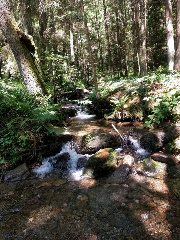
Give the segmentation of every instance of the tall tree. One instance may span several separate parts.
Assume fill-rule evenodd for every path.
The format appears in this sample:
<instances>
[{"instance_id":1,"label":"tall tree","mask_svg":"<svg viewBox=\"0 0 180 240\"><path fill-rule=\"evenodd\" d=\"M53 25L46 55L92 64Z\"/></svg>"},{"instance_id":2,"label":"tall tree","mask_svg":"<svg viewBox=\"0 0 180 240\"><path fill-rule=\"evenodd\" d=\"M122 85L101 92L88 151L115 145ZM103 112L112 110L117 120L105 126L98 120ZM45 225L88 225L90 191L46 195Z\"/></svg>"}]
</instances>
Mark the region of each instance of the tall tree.
<instances>
[{"instance_id":1,"label":"tall tree","mask_svg":"<svg viewBox=\"0 0 180 240\"><path fill-rule=\"evenodd\" d=\"M2 31L13 53L19 68L22 77L25 85L29 91L35 94L41 94L41 95L46 93L46 91L42 77L41 72L38 61L36 57L36 50L32 39L30 36L26 35L19 29L15 20L10 10L10 8L7 1L5 0L0 0L0 28Z\"/></svg>"},{"instance_id":2,"label":"tall tree","mask_svg":"<svg viewBox=\"0 0 180 240\"><path fill-rule=\"evenodd\" d=\"M176 46L175 61L175 65L174 69L178 71L180 71L180 0L177 0L177 16L176 31Z\"/></svg>"},{"instance_id":3,"label":"tall tree","mask_svg":"<svg viewBox=\"0 0 180 240\"><path fill-rule=\"evenodd\" d=\"M111 72L112 78L114 78L114 68L112 58L111 47L110 42L109 29L108 22L109 18L108 20L107 8L105 0L103 0L104 16L104 21L105 31L107 46L107 54L109 65Z\"/></svg>"},{"instance_id":4,"label":"tall tree","mask_svg":"<svg viewBox=\"0 0 180 240\"><path fill-rule=\"evenodd\" d=\"M172 4L171 0L165 0L165 4L166 20L166 24L167 40L167 47L168 63L168 68L169 70L173 70L174 68L174 57L175 53L174 44L174 33L173 26L172 9Z\"/></svg>"},{"instance_id":5,"label":"tall tree","mask_svg":"<svg viewBox=\"0 0 180 240\"><path fill-rule=\"evenodd\" d=\"M140 52L139 56L140 66L140 75L143 76L147 75L147 69L146 46L146 0L140 0L140 18L141 22L140 37Z\"/></svg>"},{"instance_id":6,"label":"tall tree","mask_svg":"<svg viewBox=\"0 0 180 240\"><path fill-rule=\"evenodd\" d=\"M139 7L138 0L132 0L131 9L132 7L132 26L133 44L133 65L134 75L138 75L139 73L139 51L140 43L139 32L140 26L139 21Z\"/></svg>"},{"instance_id":7,"label":"tall tree","mask_svg":"<svg viewBox=\"0 0 180 240\"><path fill-rule=\"evenodd\" d=\"M147 50L148 58L148 66L152 71L160 66L166 66L167 64L167 53L165 48L166 44L166 30L165 15L164 0L160 0L156 1L152 0L148 0L147 3L147 40L148 52Z\"/></svg>"},{"instance_id":8,"label":"tall tree","mask_svg":"<svg viewBox=\"0 0 180 240\"><path fill-rule=\"evenodd\" d=\"M93 78L96 92L96 97L99 98L99 92L97 78L96 68L94 60L94 58L92 50L92 46L90 37L90 33L89 30L86 16L84 8L84 4L83 0L81 0L81 7L83 15L84 25L86 33L87 40L88 44L89 53L91 64L93 74Z\"/></svg>"}]
</instances>

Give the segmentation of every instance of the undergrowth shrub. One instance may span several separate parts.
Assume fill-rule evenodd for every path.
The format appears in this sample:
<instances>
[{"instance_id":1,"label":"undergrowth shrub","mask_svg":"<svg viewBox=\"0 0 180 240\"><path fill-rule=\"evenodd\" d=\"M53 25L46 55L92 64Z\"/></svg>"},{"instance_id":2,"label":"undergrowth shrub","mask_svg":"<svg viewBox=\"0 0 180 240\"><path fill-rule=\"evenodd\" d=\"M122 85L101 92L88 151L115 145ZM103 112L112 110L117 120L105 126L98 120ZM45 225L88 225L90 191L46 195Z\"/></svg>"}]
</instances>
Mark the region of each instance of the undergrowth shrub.
<instances>
[{"instance_id":1,"label":"undergrowth shrub","mask_svg":"<svg viewBox=\"0 0 180 240\"><path fill-rule=\"evenodd\" d=\"M170 96L169 94L164 94L164 96L158 98L159 102L159 104L153 108L152 112L153 113L148 116L149 120L146 121L145 124L146 127L150 127L153 124L157 126L164 122L164 120L169 121L167 120L176 121L178 117L178 115L176 111L177 106L179 106L180 98L179 92L176 92L176 93Z\"/></svg>"},{"instance_id":2,"label":"undergrowth shrub","mask_svg":"<svg viewBox=\"0 0 180 240\"><path fill-rule=\"evenodd\" d=\"M51 134L45 129L44 125L49 122L60 118L57 111L59 108L59 106L51 103L45 98L35 98L35 96L29 93L22 84L16 81L1 81L0 86L0 168L1 170L12 165L16 164L16 162L22 160L22 156L25 152L32 151L36 151L36 148L44 142L42 140L45 135Z\"/></svg>"}]
</instances>

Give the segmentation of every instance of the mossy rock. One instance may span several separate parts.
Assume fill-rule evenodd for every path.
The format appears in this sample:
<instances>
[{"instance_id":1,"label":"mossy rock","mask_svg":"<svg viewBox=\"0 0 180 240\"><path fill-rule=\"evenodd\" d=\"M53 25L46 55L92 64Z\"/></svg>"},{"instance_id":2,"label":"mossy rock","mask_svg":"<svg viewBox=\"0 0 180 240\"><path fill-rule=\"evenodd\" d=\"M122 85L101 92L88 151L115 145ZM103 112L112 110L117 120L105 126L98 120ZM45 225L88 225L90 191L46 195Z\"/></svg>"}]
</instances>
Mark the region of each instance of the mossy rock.
<instances>
[{"instance_id":1,"label":"mossy rock","mask_svg":"<svg viewBox=\"0 0 180 240\"><path fill-rule=\"evenodd\" d=\"M114 148L114 149L118 147L120 143L120 140L118 136L111 134L107 133L105 134L100 134L98 135L94 134L90 134L84 135L81 139L76 142L76 151L79 153L85 154L86 153L90 154L95 153L101 149L108 148Z\"/></svg>"},{"instance_id":2,"label":"mossy rock","mask_svg":"<svg viewBox=\"0 0 180 240\"><path fill-rule=\"evenodd\" d=\"M83 176L89 178L96 178L101 177L109 173L115 169L117 162L117 154L115 150L111 148L104 148L106 149L101 149L92 156L89 159L84 167Z\"/></svg>"}]
</instances>

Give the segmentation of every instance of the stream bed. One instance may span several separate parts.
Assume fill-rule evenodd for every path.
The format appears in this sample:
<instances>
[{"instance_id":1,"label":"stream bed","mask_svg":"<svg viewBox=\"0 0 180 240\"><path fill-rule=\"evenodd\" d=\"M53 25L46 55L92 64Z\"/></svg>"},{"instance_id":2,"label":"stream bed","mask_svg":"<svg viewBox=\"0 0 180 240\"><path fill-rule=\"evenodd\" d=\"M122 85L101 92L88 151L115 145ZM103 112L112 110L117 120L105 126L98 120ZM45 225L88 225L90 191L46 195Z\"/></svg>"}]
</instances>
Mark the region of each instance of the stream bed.
<instances>
[{"instance_id":1,"label":"stream bed","mask_svg":"<svg viewBox=\"0 0 180 240\"><path fill-rule=\"evenodd\" d=\"M57 240L139 240L149 239L156 240L179 240L180 232L180 206L179 202L180 198L179 190L180 180L179 174L180 170L179 165L167 166L163 170L163 177L139 173L135 170L129 171L121 166L121 175L117 178L116 173L96 179L84 179L81 177L82 169L77 167L78 159L83 156L88 160L89 154L78 154L70 141L62 147L57 155L44 159L42 166L38 167L33 170L39 177L34 177L18 182L4 182L0 184L0 240L10 239L31 240L42 240L46 239ZM78 138L85 134L92 133L99 134L103 132L114 133L115 131L111 122L96 119L94 115L88 115L83 111L75 118L70 119L71 123L71 129ZM131 135L127 135L134 150L133 157L136 157L137 163L141 164L143 159L150 155L148 152L140 147L138 139ZM67 168L64 175L55 168L56 160L58 156L68 152L70 157L67 164ZM133 130L125 127L122 133L122 135ZM123 152L121 143L117 151Z\"/></svg>"}]
</instances>

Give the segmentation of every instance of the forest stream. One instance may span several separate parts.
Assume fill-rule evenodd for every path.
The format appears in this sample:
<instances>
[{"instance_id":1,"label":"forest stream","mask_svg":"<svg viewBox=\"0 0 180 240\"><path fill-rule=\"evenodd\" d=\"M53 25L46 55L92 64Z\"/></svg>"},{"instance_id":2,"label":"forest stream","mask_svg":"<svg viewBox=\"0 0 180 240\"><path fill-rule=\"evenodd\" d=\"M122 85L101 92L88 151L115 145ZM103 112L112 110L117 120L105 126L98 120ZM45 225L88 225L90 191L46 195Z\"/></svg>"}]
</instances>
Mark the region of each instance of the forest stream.
<instances>
[{"instance_id":1,"label":"forest stream","mask_svg":"<svg viewBox=\"0 0 180 240\"><path fill-rule=\"evenodd\" d=\"M178 240L180 235L180 207L179 203L180 197L180 163L175 164L161 163L158 165L154 160L153 165L158 167L153 172L147 166L150 163L145 160L152 154L139 146L139 134L141 136L143 129L134 127L122 127L109 121L98 119L93 115L81 111L74 117L69 119L69 132L74 134L76 138L80 138L86 134L92 134L99 135L103 133L119 135L120 143L116 150L121 158L133 159L134 163L123 164L112 173L99 178L82 178L83 166L77 162L82 158L87 161L91 155L90 153L77 153L74 141L67 142L63 145L58 154L44 159L43 164L32 169L30 176L26 179L21 181L5 181L0 184L0 240L10 239L19 240L42 240L46 239L53 240L121 240L125 239L134 240L146 239L159 240ZM68 153L70 158L66 163L65 171L63 167L57 168L57 160L60 155ZM146 169L141 168L144 161L146 163ZM123 146L121 138L125 139L126 143Z\"/></svg>"}]
</instances>

